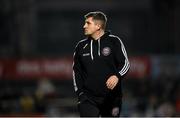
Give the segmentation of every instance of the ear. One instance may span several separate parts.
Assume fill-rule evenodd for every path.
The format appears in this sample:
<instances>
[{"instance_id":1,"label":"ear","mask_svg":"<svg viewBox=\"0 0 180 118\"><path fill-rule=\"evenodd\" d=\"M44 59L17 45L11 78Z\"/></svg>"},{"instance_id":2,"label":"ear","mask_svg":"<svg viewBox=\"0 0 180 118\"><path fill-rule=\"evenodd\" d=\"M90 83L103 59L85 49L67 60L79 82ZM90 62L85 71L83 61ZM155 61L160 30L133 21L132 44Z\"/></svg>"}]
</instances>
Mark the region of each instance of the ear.
<instances>
[{"instance_id":1,"label":"ear","mask_svg":"<svg viewBox=\"0 0 180 118\"><path fill-rule=\"evenodd\" d=\"M100 30L101 28L101 26L98 22L97 27L97 29Z\"/></svg>"},{"instance_id":2,"label":"ear","mask_svg":"<svg viewBox=\"0 0 180 118\"><path fill-rule=\"evenodd\" d=\"M101 28L101 22L97 20L95 20L95 24L98 30L102 29Z\"/></svg>"}]
</instances>

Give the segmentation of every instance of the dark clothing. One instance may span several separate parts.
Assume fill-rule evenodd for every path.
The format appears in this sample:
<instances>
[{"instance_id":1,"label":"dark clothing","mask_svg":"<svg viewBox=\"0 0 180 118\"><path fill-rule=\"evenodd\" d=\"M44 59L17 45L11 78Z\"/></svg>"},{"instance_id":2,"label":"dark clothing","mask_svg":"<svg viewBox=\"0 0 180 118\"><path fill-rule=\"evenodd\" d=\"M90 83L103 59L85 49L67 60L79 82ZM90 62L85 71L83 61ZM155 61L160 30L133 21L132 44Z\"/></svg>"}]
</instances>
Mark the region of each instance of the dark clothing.
<instances>
[{"instance_id":1,"label":"dark clothing","mask_svg":"<svg viewBox=\"0 0 180 118\"><path fill-rule=\"evenodd\" d=\"M83 94L89 98L94 102L98 102L98 104L102 104L107 97L108 96L112 96L113 104L114 106L118 106L121 102L121 80L126 73L128 72L129 68L129 63L125 48L121 40L121 39L116 36L112 35L111 36L109 32L106 32L100 39L96 40L94 40L90 37L79 42L76 47L75 50L74 56L73 73L73 77L75 90L77 94L79 97ZM116 75L119 79L119 81L115 88L111 90L107 88L106 83L107 79L112 75Z\"/></svg>"},{"instance_id":2,"label":"dark clothing","mask_svg":"<svg viewBox=\"0 0 180 118\"><path fill-rule=\"evenodd\" d=\"M83 94L80 99L79 101L81 101L78 104L78 109L80 112L80 116L83 117L89 117L91 116L96 117L100 116L103 117L118 117L120 115L121 107L121 100L119 101L119 105L115 107L118 107L119 109L118 113L116 115L112 115L112 109L114 108L113 103L113 99L112 97L110 98L107 97L104 101L105 102L97 104L98 99L99 100L98 98L94 98L92 101L92 99L87 97ZM94 100L96 101L93 101Z\"/></svg>"}]
</instances>

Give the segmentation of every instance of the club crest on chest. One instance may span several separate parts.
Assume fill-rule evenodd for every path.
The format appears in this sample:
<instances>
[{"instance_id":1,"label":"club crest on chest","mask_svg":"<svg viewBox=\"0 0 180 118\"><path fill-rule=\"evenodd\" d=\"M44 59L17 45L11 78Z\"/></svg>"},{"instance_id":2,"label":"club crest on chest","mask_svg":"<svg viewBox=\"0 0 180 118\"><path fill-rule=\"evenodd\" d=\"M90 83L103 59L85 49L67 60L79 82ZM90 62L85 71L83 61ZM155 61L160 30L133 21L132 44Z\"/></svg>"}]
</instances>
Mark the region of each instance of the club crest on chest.
<instances>
[{"instance_id":1,"label":"club crest on chest","mask_svg":"<svg viewBox=\"0 0 180 118\"><path fill-rule=\"evenodd\" d=\"M104 47L102 50L102 54L105 56L106 56L110 55L111 51L112 50L108 47Z\"/></svg>"}]
</instances>

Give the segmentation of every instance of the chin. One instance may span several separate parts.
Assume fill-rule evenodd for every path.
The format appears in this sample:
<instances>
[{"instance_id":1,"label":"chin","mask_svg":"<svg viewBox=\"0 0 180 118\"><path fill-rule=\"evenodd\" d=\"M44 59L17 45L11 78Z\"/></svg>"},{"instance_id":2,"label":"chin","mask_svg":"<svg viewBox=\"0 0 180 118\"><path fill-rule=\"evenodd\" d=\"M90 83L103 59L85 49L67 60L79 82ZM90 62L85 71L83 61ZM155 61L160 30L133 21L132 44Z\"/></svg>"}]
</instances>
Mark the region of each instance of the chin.
<instances>
[{"instance_id":1,"label":"chin","mask_svg":"<svg viewBox=\"0 0 180 118\"><path fill-rule=\"evenodd\" d=\"M84 35L89 36L87 35L91 35L88 33L84 33Z\"/></svg>"}]
</instances>

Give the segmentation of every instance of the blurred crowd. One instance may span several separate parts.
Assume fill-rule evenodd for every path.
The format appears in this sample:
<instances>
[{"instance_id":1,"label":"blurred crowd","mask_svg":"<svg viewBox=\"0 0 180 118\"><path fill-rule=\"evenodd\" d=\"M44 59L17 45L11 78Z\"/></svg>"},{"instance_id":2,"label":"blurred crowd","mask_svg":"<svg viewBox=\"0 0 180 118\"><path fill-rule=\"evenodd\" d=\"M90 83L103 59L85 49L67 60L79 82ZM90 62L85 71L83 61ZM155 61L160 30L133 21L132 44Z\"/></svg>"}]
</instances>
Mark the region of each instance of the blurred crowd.
<instances>
[{"instance_id":1,"label":"blurred crowd","mask_svg":"<svg viewBox=\"0 0 180 118\"><path fill-rule=\"evenodd\" d=\"M13 82L14 86L10 84L6 85L7 81L1 86L0 99L0 116L60 116L78 116L76 105L77 100L73 92L73 87L70 81L72 80L66 80L70 82L64 83L58 83L53 80L45 79L41 79L39 80L30 80L34 82L26 81L22 82L24 83L18 82L14 83ZM162 75L158 78L154 79L155 78L146 78L140 79L134 78L130 78L123 80L123 103L122 107L121 116L136 117L153 117L158 116L162 117L167 116L171 117L174 116L180 116L180 96L179 92L180 88L179 83L180 83L178 78L174 78L166 77ZM3 84L3 81L0 83ZM17 88L21 88L18 90Z\"/></svg>"},{"instance_id":2,"label":"blurred crowd","mask_svg":"<svg viewBox=\"0 0 180 118\"><path fill-rule=\"evenodd\" d=\"M63 99L69 99L66 97L68 97L67 93L71 93L72 92L67 90L69 89L61 86L65 86L69 87L67 83L56 83L56 81L52 81L46 78L42 78L44 79L36 80L25 80L24 82L20 82L20 80L16 80L12 83L13 80L6 81L2 81L1 84L5 84L1 86L0 99L0 116L35 116L39 117L44 116L51 116L55 117L60 116L68 116L72 115L68 111L68 109L73 110L75 106L73 104L69 107L67 103L63 102L68 100ZM72 94L72 99L74 99L73 95ZM57 90L59 89L57 88L61 89L63 90Z\"/></svg>"},{"instance_id":3,"label":"blurred crowd","mask_svg":"<svg viewBox=\"0 0 180 118\"><path fill-rule=\"evenodd\" d=\"M179 92L180 88L179 83L179 78L174 78L166 77L162 75L160 78L155 78L157 79L152 78L140 79L133 79L125 80L129 82L124 82L125 86L123 102L122 116L132 116L132 117L136 116L157 117L155 116L161 117L165 117L180 116L180 96Z\"/></svg>"}]
</instances>

